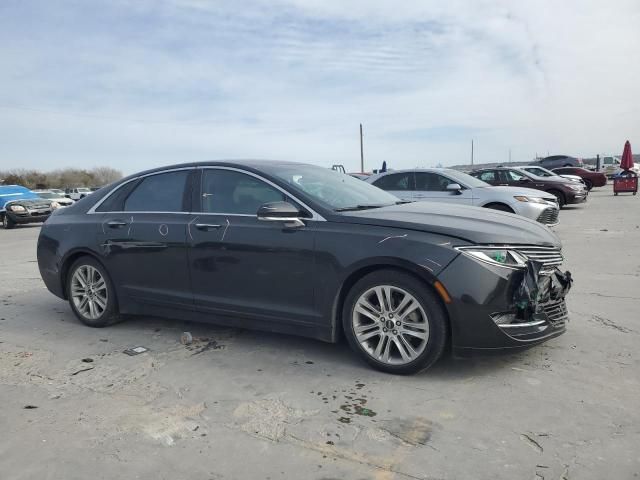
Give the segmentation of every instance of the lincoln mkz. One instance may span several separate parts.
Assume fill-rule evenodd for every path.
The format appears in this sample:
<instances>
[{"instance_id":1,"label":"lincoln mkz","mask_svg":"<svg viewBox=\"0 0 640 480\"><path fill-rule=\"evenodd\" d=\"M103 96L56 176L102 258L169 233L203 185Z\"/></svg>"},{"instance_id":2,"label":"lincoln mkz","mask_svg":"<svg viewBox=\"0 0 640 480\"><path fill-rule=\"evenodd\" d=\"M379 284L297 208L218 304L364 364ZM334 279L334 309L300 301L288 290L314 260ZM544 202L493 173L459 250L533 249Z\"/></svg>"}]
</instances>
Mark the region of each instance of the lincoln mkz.
<instances>
[{"instance_id":1,"label":"lincoln mkz","mask_svg":"<svg viewBox=\"0 0 640 480\"><path fill-rule=\"evenodd\" d=\"M249 161L222 161L165 167L130 176L81 200L68 208L56 210L43 226L38 243L38 263L44 283L52 293L67 301L80 322L93 327L107 326L127 315L148 315L207 322L298 335L335 343L344 336L353 350L373 367L392 373L413 373L429 367L450 347L454 354L463 356L476 352L515 351L544 342L565 332L567 313L564 298L571 285L571 275L558 269L562 261L560 240L550 229L536 221L505 212L452 204L404 201L372 185L339 172L300 163Z\"/></svg>"}]
</instances>

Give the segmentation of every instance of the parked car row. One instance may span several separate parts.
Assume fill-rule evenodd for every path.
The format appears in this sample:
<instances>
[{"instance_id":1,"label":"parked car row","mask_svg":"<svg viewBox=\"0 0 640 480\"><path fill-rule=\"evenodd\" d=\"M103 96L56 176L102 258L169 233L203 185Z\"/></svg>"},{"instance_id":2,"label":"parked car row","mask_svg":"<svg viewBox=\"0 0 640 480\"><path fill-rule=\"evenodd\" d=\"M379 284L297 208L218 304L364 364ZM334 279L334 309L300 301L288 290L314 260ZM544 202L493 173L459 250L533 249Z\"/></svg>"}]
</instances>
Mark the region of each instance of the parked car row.
<instances>
[{"instance_id":1,"label":"parked car row","mask_svg":"<svg viewBox=\"0 0 640 480\"><path fill-rule=\"evenodd\" d=\"M429 169L390 171L370 176L365 181L391 193L401 199L408 201L430 201L470 205L519 214L547 225L557 224L559 207L555 195L527 188L526 185L515 187L494 187L481 179L455 170L438 168L440 169Z\"/></svg>"},{"instance_id":2,"label":"parked car row","mask_svg":"<svg viewBox=\"0 0 640 480\"><path fill-rule=\"evenodd\" d=\"M0 215L3 228L7 229L11 229L18 225L23 224L44 222L50 215L53 211L61 206L57 201L44 198L24 187L15 185L9 185L5 186L0 186Z\"/></svg>"},{"instance_id":3,"label":"parked car row","mask_svg":"<svg viewBox=\"0 0 640 480\"><path fill-rule=\"evenodd\" d=\"M20 224L39 223L44 222L55 209L68 207L74 204L76 200L66 197L64 191L59 189L37 190L30 190L24 187L17 185L7 185L5 186L0 186L0 222L5 229L11 229Z\"/></svg>"}]
</instances>

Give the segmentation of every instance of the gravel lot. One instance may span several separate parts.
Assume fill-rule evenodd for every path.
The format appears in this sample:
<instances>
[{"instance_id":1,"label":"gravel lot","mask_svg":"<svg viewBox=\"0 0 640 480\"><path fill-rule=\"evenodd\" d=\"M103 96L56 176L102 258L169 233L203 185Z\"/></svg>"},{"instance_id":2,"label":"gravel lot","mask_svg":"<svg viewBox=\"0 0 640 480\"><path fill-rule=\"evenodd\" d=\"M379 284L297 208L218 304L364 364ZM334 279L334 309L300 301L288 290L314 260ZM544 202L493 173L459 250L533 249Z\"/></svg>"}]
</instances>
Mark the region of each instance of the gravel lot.
<instances>
[{"instance_id":1,"label":"gravel lot","mask_svg":"<svg viewBox=\"0 0 640 480\"><path fill-rule=\"evenodd\" d=\"M564 242L565 264L576 280L568 300L571 317L567 334L522 354L469 360L444 359L428 372L412 377L395 377L370 370L343 345L332 345L298 338L150 318L133 319L107 329L90 329L78 323L67 304L47 292L39 276L35 254L39 226L30 226L0 233L0 478L15 479L141 478L146 479L432 479L628 479L640 477L640 258L640 198L629 195L614 197L609 186L592 192L587 205L567 207L561 214L561 224L555 228ZM123 349L141 344L151 351L137 356L125 356ZM191 331L197 342L187 347L179 343L182 331Z\"/></svg>"}]
</instances>

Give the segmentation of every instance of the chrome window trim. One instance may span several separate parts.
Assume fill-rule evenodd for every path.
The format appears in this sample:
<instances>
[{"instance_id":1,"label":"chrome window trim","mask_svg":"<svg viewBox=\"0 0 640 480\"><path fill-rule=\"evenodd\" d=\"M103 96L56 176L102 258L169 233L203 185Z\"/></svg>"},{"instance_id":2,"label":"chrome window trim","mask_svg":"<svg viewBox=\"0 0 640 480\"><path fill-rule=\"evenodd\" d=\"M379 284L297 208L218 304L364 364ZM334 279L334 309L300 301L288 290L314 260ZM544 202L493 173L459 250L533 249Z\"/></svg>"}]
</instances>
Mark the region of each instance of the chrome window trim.
<instances>
[{"instance_id":1,"label":"chrome window trim","mask_svg":"<svg viewBox=\"0 0 640 480\"><path fill-rule=\"evenodd\" d=\"M225 213L193 211L187 212L147 211L113 211L97 212L96 209L118 190L124 186L134 181L151 176L166 173L185 170L194 170L198 169L205 170L227 170L234 171L248 175L258 179L268 184L288 196L308 210L312 214L312 218L305 218L305 220L322 221L327 221L324 217L311 208L305 203L300 200L294 195L276 184L265 178L252 172L233 167L217 166L195 166L193 167L184 167L176 168L154 172L134 177L119 185L108 193L86 212L86 214L143 214L154 213L158 214L201 215L211 215L245 217L257 217L257 215L247 214Z\"/></svg>"},{"instance_id":2,"label":"chrome window trim","mask_svg":"<svg viewBox=\"0 0 640 480\"><path fill-rule=\"evenodd\" d=\"M233 171L251 176L266 183L291 198L310 212L312 216L311 218L305 218L304 220L326 221L326 219L290 192L271 181L257 174L234 167L218 166L200 166L201 170L224 170ZM212 215L240 216L255 217L257 218L257 215L247 214L216 213L208 212L192 211L193 214Z\"/></svg>"},{"instance_id":3,"label":"chrome window trim","mask_svg":"<svg viewBox=\"0 0 640 480\"><path fill-rule=\"evenodd\" d=\"M134 212L120 211L96 212L95 210L112 195L122 187L134 181L151 176L160 174L186 170L194 170L198 167L180 167L159 171L137 176L122 183L112 190L88 210L85 214L123 213L170 213L187 214L191 212L167 212L151 211L147 212L139 211Z\"/></svg>"}]
</instances>

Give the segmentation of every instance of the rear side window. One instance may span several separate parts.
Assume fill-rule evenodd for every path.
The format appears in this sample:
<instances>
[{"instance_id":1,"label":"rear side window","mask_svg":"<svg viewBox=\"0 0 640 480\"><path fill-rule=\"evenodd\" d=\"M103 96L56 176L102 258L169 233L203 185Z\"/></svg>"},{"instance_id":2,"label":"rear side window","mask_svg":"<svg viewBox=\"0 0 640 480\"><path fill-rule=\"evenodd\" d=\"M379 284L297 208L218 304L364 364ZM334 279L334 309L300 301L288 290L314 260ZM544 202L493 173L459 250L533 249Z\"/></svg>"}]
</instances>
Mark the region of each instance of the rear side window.
<instances>
[{"instance_id":1,"label":"rear side window","mask_svg":"<svg viewBox=\"0 0 640 480\"><path fill-rule=\"evenodd\" d=\"M137 186L140 181L138 180L134 180L120 187L100 204L100 206L95 210L98 212L116 212L123 211L123 207L124 201L132 190Z\"/></svg>"},{"instance_id":2,"label":"rear side window","mask_svg":"<svg viewBox=\"0 0 640 480\"><path fill-rule=\"evenodd\" d=\"M218 169L208 169L203 172L202 185L202 211L208 213L257 215L258 210L263 204L272 202L285 201L293 203L286 195L276 188L259 179L247 174L230 170Z\"/></svg>"},{"instance_id":3,"label":"rear side window","mask_svg":"<svg viewBox=\"0 0 640 480\"><path fill-rule=\"evenodd\" d=\"M185 211L184 207L185 203L185 193L189 171L184 170L180 171L170 172L148 176L142 180L126 199L124 203L124 211L157 212L180 212Z\"/></svg>"},{"instance_id":4,"label":"rear side window","mask_svg":"<svg viewBox=\"0 0 640 480\"><path fill-rule=\"evenodd\" d=\"M414 178L412 172L407 172L405 173L398 173L385 175L373 183L375 186L384 190L393 191L405 191L414 190Z\"/></svg>"},{"instance_id":5,"label":"rear side window","mask_svg":"<svg viewBox=\"0 0 640 480\"><path fill-rule=\"evenodd\" d=\"M519 173L512 170L507 170L503 172L506 176L507 177L507 181L519 181L524 178L526 178L525 176Z\"/></svg>"},{"instance_id":6,"label":"rear side window","mask_svg":"<svg viewBox=\"0 0 640 480\"><path fill-rule=\"evenodd\" d=\"M498 180L496 176L496 172L494 171L487 171L474 175L479 179L488 183L497 182Z\"/></svg>"}]
</instances>

